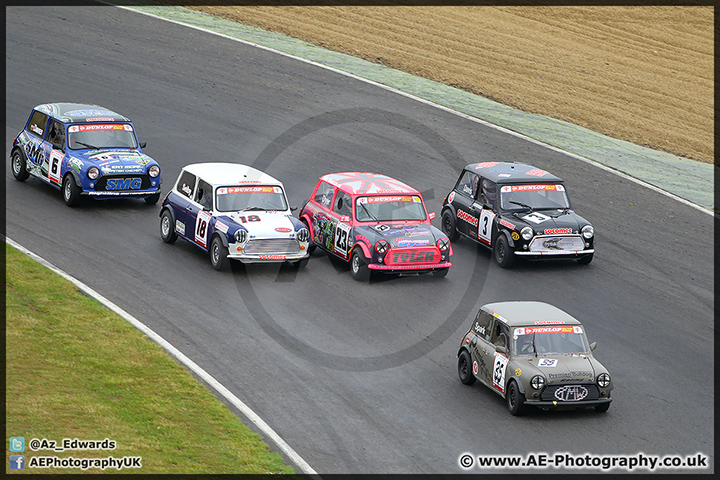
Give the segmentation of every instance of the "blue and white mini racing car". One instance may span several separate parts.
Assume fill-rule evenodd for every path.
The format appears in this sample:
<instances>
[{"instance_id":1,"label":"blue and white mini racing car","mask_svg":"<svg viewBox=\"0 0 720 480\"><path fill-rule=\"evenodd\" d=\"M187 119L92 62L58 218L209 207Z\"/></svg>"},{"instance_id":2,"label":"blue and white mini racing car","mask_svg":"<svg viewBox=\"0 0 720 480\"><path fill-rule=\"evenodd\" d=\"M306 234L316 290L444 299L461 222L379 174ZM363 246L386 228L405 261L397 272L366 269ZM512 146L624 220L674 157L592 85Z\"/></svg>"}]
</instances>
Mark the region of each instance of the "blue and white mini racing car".
<instances>
[{"instance_id":1,"label":"blue and white mini racing car","mask_svg":"<svg viewBox=\"0 0 720 480\"><path fill-rule=\"evenodd\" d=\"M228 259L238 260L244 263L291 263L297 267L305 266L309 255L310 232L301 221L293 217L282 183L271 176L249 166L227 163L200 163L184 166L174 186L162 203L160 228L163 242L174 243L179 236L209 253L212 266L217 270L224 270L229 263Z\"/></svg>"},{"instance_id":2,"label":"blue and white mini racing car","mask_svg":"<svg viewBox=\"0 0 720 480\"><path fill-rule=\"evenodd\" d=\"M126 197L144 198L149 205L159 201L161 184L160 167L153 159L142 152L145 143L139 143L132 122L125 117L100 106L74 103L40 104L33 109L23 129L14 139L10 156L13 175L18 181L24 181L31 175L62 190L64 200L68 206L75 206L83 195L98 199L106 199Z\"/></svg>"}]
</instances>

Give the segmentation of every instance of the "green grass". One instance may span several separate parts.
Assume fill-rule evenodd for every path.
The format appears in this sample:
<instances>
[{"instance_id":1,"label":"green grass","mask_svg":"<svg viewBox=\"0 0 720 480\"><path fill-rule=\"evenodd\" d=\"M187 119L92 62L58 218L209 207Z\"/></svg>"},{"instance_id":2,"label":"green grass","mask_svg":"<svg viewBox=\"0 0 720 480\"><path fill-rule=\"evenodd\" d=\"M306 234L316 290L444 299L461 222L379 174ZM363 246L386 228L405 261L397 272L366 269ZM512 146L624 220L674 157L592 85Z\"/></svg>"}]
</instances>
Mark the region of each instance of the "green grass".
<instances>
[{"instance_id":1,"label":"green grass","mask_svg":"<svg viewBox=\"0 0 720 480\"><path fill-rule=\"evenodd\" d=\"M94 458L142 456L142 469L122 469L122 473L213 473L294 474L293 470L235 415L161 348L120 317L78 291L75 285L8 245L6 249L6 443L10 436L25 436L26 473L77 473L79 469L31 469L27 467L31 456ZM45 451L32 452L27 446L32 438L61 441L65 438L87 440L111 439L118 443L115 450L53 452ZM6 464L6 473L21 473ZM100 473L101 469L87 469L86 473ZM116 469L107 469L104 473L118 473Z\"/></svg>"}]
</instances>

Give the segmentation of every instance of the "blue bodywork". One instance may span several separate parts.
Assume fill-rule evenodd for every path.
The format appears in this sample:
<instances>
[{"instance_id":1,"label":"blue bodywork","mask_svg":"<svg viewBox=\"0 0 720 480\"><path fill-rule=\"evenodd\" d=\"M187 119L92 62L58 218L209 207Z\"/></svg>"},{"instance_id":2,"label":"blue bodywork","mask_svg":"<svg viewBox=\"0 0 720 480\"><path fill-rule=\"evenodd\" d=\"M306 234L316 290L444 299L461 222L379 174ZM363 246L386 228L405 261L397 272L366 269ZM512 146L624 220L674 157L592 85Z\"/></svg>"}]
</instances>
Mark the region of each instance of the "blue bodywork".
<instances>
[{"instance_id":1,"label":"blue bodywork","mask_svg":"<svg viewBox=\"0 0 720 480\"><path fill-rule=\"evenodd\" d=\"M14 139L10 158L19 153L26 172L58 188L63 187L65 178L70 177L79 190L78 194L100 199L127 197L145 198L148 204L159 201L162 181L159 166L156 161L142 152L142 145L138 142L132 122L123 116L99 106L69 103L41 104L33 109L24 128ZM109 146L95 146L86 139L87 144L72 141L73 137L90 139L97 138L104 130L108 136L116 133L122 136L125 144ZM93 167L97 173L96 178L90 178L87 171ZM20 168L13 166L13 171Z\"/></svg>"}]
</instances>

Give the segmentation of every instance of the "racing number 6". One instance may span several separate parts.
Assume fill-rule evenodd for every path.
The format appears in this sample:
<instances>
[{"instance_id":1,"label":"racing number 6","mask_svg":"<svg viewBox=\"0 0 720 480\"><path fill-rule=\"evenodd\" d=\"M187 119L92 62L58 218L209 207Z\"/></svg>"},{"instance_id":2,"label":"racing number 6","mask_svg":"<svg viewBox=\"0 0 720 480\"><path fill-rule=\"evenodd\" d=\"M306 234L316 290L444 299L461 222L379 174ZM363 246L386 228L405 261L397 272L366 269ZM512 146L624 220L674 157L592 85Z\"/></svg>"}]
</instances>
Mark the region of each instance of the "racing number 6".
<instances>
[{"instance_id":1,"label":"racing number 6","mask_svg":"<svg viewBox=\"0 0 720 480\"><path fill-rule=\"evenodd\" d=\"M50 155L48 173L48 177L57 184L61 183L60 175L61 163L63 156L56 151L57 150L53 150Z\"/></svg>"}]
</instances>

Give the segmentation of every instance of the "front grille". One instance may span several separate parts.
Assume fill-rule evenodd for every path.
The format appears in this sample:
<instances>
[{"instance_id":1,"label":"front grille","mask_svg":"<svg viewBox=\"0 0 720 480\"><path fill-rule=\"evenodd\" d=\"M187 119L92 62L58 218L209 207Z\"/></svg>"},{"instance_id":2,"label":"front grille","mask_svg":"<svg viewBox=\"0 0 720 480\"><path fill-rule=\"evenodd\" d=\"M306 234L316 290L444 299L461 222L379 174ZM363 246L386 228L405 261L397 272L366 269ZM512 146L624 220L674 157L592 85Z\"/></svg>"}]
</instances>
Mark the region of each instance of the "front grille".
<instances>
[{"instance_id":1,"label":"front grille","mask_svg":"<svg viewBox=\"0 0 720 480\"><path fill-rule=\"evenodd\" d=\"M561 236L537 236L529 243L529 251L534 252L570 251L581 251L585 249L585 244L581 236L577 235L563 235Z\"/></svg>"},{"instance_id":2,"label":"front grille","mask_svg":"<svg viewBox=\"0 0 720 480\"><path fill-rule=\"evenodd\" d=\"M440 260L440 254L436 248L408 248L404 249L391 249L385 257L385 265L418 264L425 264L438 263Z\"/></svg>"},{"instance_id":3,"label":"front grille","mask_svg":"<svg viewBox=\"0 0 720 480\"><path fill-rule=\"evenodd\" d=\"M299 245L296 239L290 238L272 238L268 239L251 239L244 249L244 252L248 254L295 254L299 253Z\"/></svg>"},{"instance_id":4,"label":"front grille","mask_svg":"<svg viewBox=\"0 0 720 480\"><path fill-rule=\"evenodd\" d=\"M139 190L144 190L150 188L150 179L148 175L136 174L129 174L127 175L112 175L102 176L95 185L95 190L100 191L116 191Z\"/></svg>"},{"instance_id":5,"label":"front grille","mask_svg":"<svg viewBox=\"0 0 720 480\"><path fill-rule=\"evenodd\" d=\"M570 403L574 401L587 400L597 400L599 397L599 390L596 384L569 384L565 385L548 385L541 394L541 400L546 401L551 401L566 402ZM556 396L556 392L561 389L563 390Z\"/></svg>"}]
</instances>

